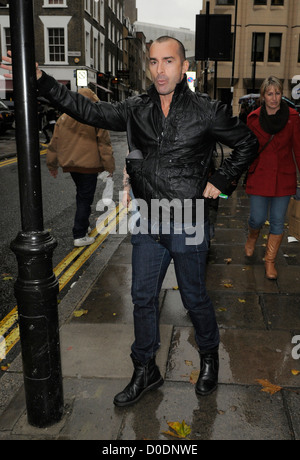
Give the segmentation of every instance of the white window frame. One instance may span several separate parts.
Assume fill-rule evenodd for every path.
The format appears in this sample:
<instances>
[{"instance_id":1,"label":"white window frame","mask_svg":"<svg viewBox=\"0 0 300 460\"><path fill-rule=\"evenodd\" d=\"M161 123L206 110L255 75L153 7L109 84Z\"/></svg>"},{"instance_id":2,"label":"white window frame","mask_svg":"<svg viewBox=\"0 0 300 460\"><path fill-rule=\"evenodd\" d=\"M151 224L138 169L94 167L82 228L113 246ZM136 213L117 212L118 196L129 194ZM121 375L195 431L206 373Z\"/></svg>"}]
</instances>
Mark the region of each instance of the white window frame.
<instances>
[{"instance_id":1,"label":"white window frame","mask_svg":"<svg viewBox=\"0 0 300 460\"><path fill-rule=\"evenodd\" d=\"M45 61L45 65L68 65L68 24L72 17L70 16L39 16L44 26L44 41ZM50 61L49 45L48 38L48 29L52 28L56 29L60 28L64 28L65 46L65 61Z\"/></svg>"},{"instance_id":2,"label":"white window frame","mask_svg":"<svg viewBox=\"0 0 300 460\"><path fill-rule=\"evenodd\" d=\"M9 16L1 16L1 21L0 25L1 31L1 37L2 51L2 55L7 55L6 39L5 30L6 28L10 28L10 23Z\"/></svg>"},{"instance_id":3,"label":"white window frame","mask_svg":"<svg viewBox=\"0 0 300 460\"><path fill-rule=\"evenodd\" d=\"M84 19L84 25L85 49L85 65L88 67L92 66L91 65L91 38L92 40L91 34L92 28L91 23Z\"/></svg>"},{"instance_id":4,"label":"white window frame","mask_svg":"<svg viewBox=\"0 0 300 460\"><path fill-rule=\"evenodd\" d=\"M50 5L49 0L44 0L44 2L43 7L46 8L66 8L67 6L67 0L63 0L63 3L61 4L51 4Z\"/></svg>"},{"instance_id":5,"label":"white window frame","mask_svg":"<svg viewBox=\"0 0 300 460\"><path fill-rule=\"evenodd\" d=\"M106 73L105 72L105 35L101 33L100 34L100 55L99 68L100 72Z\"/></svg>"},{"instance_id":6,"label":"white window frame","mask_svg":"<svg viewBox=\"0 0 300 460\"><path fill-rule=\"evenodd\" d=\"M93 0L93 19L95 19L98 23L99 21L99 1L97 0Z\"/></svg>"},{"instance_id":7,"label":"white window frame","mask_svg":"<svg viewBox=\"0 0 300 460\"><path fill-rule=\"evenodd\" d=\"M93 50L94 68L97 70L99 70L99 47L100 43L99 37L99 33L97 29L93 27Z\"/></svg>"},{"instance_id":8,"label":"white window frame","mask_svg":"<svg viewBox=\"0 0 300 460\"><path fill-rule=\"evenodd\" d=\"M105 27L105 20L104 22L105 16L105 5L104 0L100 0L100 25L103 27Z\"/></svg>"},{"instance_id":9,"label":"white window frame","mask_svg":"<svg viewBox=\"0 0 300 460\"><path fill-rule=\"evenodd\" d=\"M84 8L86 12L90 15L91 15L91 4L90 0L84 0Z\"/></svg>"}]
</instances>

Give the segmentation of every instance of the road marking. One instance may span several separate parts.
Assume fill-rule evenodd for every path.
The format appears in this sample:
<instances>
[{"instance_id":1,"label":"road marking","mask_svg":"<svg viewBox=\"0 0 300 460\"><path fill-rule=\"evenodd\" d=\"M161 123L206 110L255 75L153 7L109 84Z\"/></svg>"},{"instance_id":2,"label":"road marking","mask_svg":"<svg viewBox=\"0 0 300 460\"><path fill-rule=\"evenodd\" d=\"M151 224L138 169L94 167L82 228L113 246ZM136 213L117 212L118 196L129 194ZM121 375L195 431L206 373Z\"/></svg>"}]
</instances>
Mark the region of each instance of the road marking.
<instances>
[{"instance_id":1,"label":"road marking","mask_svg":"<svg viewBox=\"0 0 300 460\"><path fill-rule=\"evenodd\" d=\"M15 157L13 158L7 159L0 162L0 167L2 167L7 166L12 164L17 163L18 159L19 158ZM44 149L40 151L40 156L45 155L47 151L47 149Z\"/></svg>"},{"instance_id":2,"label":"road marking","mask_svg":"<svg viewBox=\"0 0 300 460\"><path fill-rule=\"evenodd\" d=\"M109 235L116 227L121 220L125 217L128 211L123 205L119 204L116 209L113 209L106 219L102 222L91 232L91 236L95 236L100 232L95 241L92 245L83 247L76 248L61 261L53 271L59 282L59 291L61 291L70 281L76 273L95 251L106 239ZM17 344L20 338L19 333L17 305L4 319L0 321L0 338L3 337L5 341L6 356L11 349ZM66 271L66 269L71 263L71 265ZM0 363L4 360L0 359Z\"/></svg>"}]
</instances>

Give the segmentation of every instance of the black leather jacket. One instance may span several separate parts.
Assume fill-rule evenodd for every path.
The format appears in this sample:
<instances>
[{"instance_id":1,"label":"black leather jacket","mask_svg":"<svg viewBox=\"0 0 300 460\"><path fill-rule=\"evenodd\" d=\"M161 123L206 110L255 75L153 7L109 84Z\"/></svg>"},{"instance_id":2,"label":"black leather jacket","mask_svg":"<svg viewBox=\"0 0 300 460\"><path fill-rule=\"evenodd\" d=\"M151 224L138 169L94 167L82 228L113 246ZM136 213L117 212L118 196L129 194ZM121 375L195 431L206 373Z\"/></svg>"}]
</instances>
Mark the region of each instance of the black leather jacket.
<instances>
[{"instance_id":1,"label":"black leather jacket","mask_svg":"<svg viewBox=\"0 0 300 460\"><path fill-rule=\"evenodd\" d=\"M153 84L147 92L149 93L129 98L123 102L110 104L106 102L94 103L80 95L69 91L50 76L45 74L37 81L40 94L45 96L62 110L81 122L113 131L127 131L129 151L139 150L142 154L142 159L127 160L127 168L135 197L145 199L149 204L151 199L194 199L201 198L208 177L203 177L206 162L217 140L233 149L231 156L227 158L222 167L210 177L209 181L224 193L228 193L228 188L235 178L239 178L256 157L258 153L258 143L256 138L246 125L228 115L226 105L212 100L205 95L192 92L187 85L186 77L177 85L167 118L162 111L159 96Z\"/></svg>"}]
</instances>

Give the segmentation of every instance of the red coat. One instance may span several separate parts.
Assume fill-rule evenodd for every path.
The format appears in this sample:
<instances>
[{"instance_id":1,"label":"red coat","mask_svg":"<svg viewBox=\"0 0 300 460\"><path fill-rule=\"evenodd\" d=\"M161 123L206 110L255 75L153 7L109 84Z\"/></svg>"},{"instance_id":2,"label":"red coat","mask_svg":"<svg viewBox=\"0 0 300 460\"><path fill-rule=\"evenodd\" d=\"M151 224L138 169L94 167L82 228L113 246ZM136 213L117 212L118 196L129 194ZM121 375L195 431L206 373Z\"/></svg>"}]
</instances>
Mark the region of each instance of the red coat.
<instances>
[{"instance_id":1,"label":"red coat","mask_svg":"<svg viewBox=\"0 0 300 460\"><path fill-rule=\"evenodd\" d=\"M290 108L289 120L284 129L277 133L269 144L259 155L249 168L246 190L247 194L266 196L280 196L293 195L296 193L297 179L297 175L295 162L293 158L293 151L299 172L300 170L300 118L297 111ZM249 114L247 122L249 127L257 137L260 145L260 149L266 144L271 136L262 129L259 122L260 108Z\"/></svg>"}]
</instances>

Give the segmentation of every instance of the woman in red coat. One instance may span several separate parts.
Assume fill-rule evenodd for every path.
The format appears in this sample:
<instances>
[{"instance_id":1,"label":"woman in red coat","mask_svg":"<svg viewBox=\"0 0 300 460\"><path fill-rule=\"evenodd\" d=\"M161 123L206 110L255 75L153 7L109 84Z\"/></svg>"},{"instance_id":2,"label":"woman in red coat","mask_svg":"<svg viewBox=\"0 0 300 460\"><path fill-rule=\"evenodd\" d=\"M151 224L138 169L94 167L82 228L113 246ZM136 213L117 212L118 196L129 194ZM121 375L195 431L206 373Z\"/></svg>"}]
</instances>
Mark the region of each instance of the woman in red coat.
<instances>
[{"instance_id":1,"label":"woman in red coat","mask_svg":"<svg viewBox=\"0 0 300 460\"><path fill-rule=\"evenodd\" d=\"M297 111L290 108L282 99L283 87L281 81L275 77L270 77L263 82L260 90L261 98L261 107L249 114L247 124L257 137L260 144L260 154L250 167L247 179L246 191L250 198L249 235L244 249L247 256L252 256L260 230L267 219L269 214L270 228L265 257L265 266L267 279L277 280L277 272L275 266L275 259L283 237L285 216L291 196L296 193L297 179L295 160L300 171L300 119Z\"/></svg>"}]
</instances>

